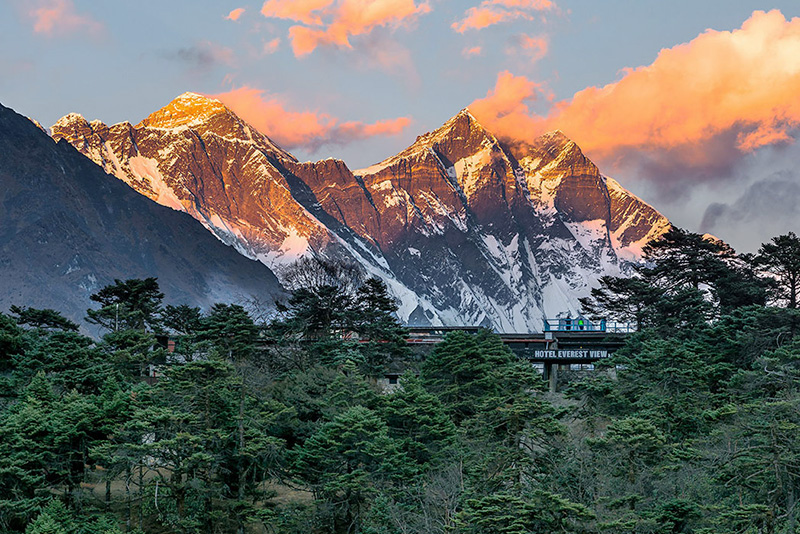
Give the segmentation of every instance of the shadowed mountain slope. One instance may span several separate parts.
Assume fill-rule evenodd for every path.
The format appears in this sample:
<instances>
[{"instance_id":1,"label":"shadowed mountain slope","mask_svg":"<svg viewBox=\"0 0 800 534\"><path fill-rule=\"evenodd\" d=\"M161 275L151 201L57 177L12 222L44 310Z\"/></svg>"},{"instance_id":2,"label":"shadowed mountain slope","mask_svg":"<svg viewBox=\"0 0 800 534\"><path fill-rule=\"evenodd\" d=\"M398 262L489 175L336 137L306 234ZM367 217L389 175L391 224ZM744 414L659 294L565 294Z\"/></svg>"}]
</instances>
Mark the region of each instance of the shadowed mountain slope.
<instances>
[{"instance_id":1,"label":"shadowed mountain slope","mask_svg":"<svg viewBox=\"0 0 800 534\"><path fill-rule=\"evenodd\" d=\"M244 257L212 236L192 217L156 203L132 190L80 154L67 142L56 142L28 119L0 105L0 311L13 304L60 309L73 320L82 320L90 304L89 295L113 280L157 276L167 301L207 307L216 302L234 302L253 297L269 303L282 289L268 267Z\"/></svg>"}]
</instances>

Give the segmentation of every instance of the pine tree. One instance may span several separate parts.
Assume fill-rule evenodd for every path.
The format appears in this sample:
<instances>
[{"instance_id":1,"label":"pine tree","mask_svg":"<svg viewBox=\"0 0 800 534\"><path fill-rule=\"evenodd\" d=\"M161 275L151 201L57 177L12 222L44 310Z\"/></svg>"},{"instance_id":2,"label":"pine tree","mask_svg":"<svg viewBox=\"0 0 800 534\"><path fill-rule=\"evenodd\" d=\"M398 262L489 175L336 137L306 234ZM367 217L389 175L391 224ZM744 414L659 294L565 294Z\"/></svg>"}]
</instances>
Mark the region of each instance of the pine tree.
<instances>
[{"instance_id":1,"label":"pine tree","mask_svg":"<svg viewBox=\"0 0 800 534\"><path fill-rule=\"evenodd\" d=\"M384 397L381 404L380 413L388 425L389 435L400 443L401 450L420 465L425 467L442 460L442 455L455 445L456 429L437 397L427 392L416 377L403 377L401 389Z\"/></svg>"},{"instance_id":2,"label":"pine tree","mask_svg":"<svg viewBox=\"0 0 800 534\"><path fill-rule=\"evenodd\" d=\"M439 397L457 425L475 414L480 403L488 397L500 392L503 374L511 368L516 359L499 337L486 330L481 330L476 334L459 331L450 332L441 343L437 345L424 362L421 371L421 378L427 389Z\"/></svg>"},{"instance_id":3,"label":"pine tree","mask_svg":"<svg viewBox=\"0 0 800 534\"><path fill-rule=\"evenodd\" d=\"M96 293L90 296L91 300L100 304L101 308L97 310L91 309L87 311L87 321L100 326L110 331L115 331L128 329L137 330L161 331L160 316L164 294L160 292L156 277L142 279L131 279L124 281L115 279L114 284L106 286Z\"/></svg>"},{"instance_id":4,"label":"pine tree","mask_svg":"<svg viewBox=\"0 0 800 534\"><path fill-rule=\"evenodd\" d=\"M26 325L35 328L70 331L78 331L79 327L76 323L65 318L62 314L55 310L49 309L39 309L12 305L9 310L16 318L19 325Z\"/></svg>"},{"instance_id":5,"label":"pine tree","mask_svg":"<svg viewBox=\"0 0 800 534\"><path fill-rule=\"evenodd\" d=\"M406 482L414 473L413 463L402 453L400 445L389 436L387 425L371 409L356 406L337 416L330 422L322 425L294 454L293 471L296 477L312 489L316 498L333 506L335 511L334 520L342 531L358 532L370 499L384 486Z\"/></svg>"},{"instance_id":6,"label":"pine tree","mask_svg":"<svg viewBox=\"0 0 800 534\"><path fill-rule=\"evenodd\" d=\"M771 242L762 244L755 259L756 265L760 265L769 273L777 277L779 290L776 296L787 301L787 307L793 309L797 308L800 301L800 238L793 232L772 238Z\"/></svg>"}]
</instances>

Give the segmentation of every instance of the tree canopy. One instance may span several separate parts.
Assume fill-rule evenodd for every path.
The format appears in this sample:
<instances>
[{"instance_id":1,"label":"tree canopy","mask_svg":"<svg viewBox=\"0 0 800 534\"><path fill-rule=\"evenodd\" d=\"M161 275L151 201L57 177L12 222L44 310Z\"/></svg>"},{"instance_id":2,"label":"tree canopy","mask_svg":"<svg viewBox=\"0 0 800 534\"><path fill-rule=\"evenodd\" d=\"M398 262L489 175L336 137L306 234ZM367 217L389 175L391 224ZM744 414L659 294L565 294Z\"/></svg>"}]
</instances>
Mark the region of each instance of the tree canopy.
<instances>
[{"instance_id":1,"label":"tree canopy","mask_svg":"<svg viewBox=\"0 0 800 534\"><path fill-rule=\"evenodd\" d=\"M106 330L100 340L86 337L56 311L18 306L0 318L0 529L11 534L223 533L322 534L620 533L773 534L798 531L800 395L800 311L792 306L793 234L772 239L755 258L736 255L723 244L677 229L646 248L646 261L631 279L607 278L588 302L596 313L628 318L640 327L611 358L598 363L593 371L561 369L560 392L547 392L541 375L528 362L517 359L491 330L453 331L428 354L409 355L393 301L383 283L345 265L309 259L298 265L280 316L260 325L242 305L221 302L203 310L184 305L167 305L155 279L117 281L92 296L101 308L88 311L89 320ZM383 392L377 385L387 362L404 370L398 388ZM780 286L766 307L763 281L776 280Z\"/></svg>"}]
</instances>

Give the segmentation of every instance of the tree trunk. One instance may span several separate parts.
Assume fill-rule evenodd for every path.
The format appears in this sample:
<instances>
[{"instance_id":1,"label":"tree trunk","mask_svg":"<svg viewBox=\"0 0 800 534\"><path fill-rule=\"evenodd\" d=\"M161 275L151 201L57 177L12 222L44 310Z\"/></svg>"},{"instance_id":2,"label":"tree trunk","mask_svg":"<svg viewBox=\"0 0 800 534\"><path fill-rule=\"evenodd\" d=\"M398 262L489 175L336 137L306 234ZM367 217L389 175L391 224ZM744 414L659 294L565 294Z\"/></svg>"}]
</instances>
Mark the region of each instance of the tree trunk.
<instances>
[{"instance_id":1,"label":"tree trunk","mask_svg":"<svg viewBox=\"0 0 800 534\"><path fill-rule=\"evenodd\" d=\"M143 479L143 466L140 462L139 466L138 481L139 502L138 511L138 527L140 530L143 529L143 505L144 501L143 488L144 484Z\"/></svg>"},{"instance_id":2,"label":"tree trunk","mask_svg":"<svg viewBox=\"0 0 800 534\"><path fill-rule=\"evenodd\" d=\"M237 507L241 509L237 513L237 534L244 534L244 526L243 511L241 508L245 499L246 469L245 471L243 451L245 446L244 433L245 391L244 377L241 376L239 407L238 422L238 456L237 460L238 476L238 487L237 495L238 503Z\"/></svg>"},{"instance_id":3,"label":"tree trunk","mask_svg":"<svg viewBox=\"0 0 800 534\"><path fill-rule=\"evenodd\" d=\"M126 468L125 484L126 492L126 531L130 532L132 524L132 502L131 498L130 487L132 476L130 465L129 464Z\"/></svg>"}]
</instances>

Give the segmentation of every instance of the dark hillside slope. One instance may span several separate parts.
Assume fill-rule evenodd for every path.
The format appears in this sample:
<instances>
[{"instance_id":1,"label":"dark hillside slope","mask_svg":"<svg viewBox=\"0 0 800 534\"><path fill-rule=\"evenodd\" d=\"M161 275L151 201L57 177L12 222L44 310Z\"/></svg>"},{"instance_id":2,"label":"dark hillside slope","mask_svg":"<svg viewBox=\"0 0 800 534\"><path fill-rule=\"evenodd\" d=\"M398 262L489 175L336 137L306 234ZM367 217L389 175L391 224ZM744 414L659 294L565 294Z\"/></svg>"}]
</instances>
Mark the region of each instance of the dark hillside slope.
<instances>
[{"instance_id":1,"label":"dark hillside slope","mask_svg":"<svg viewBox=\"0 0 800 534\"><path fill-rule=\"evenodd\" d=\"M248 259L219 241L190 216L155 203L106 173L66 142L55 142L28 119L0 105L0 310L6 310L11 304L57 308L74 320L82 320L93 292L116 279L157 277L167 301L207 307L215 302L234 302L252 296L269 303L282 290L272 271L262 264Z\"/></svg>"}]
</instances>

